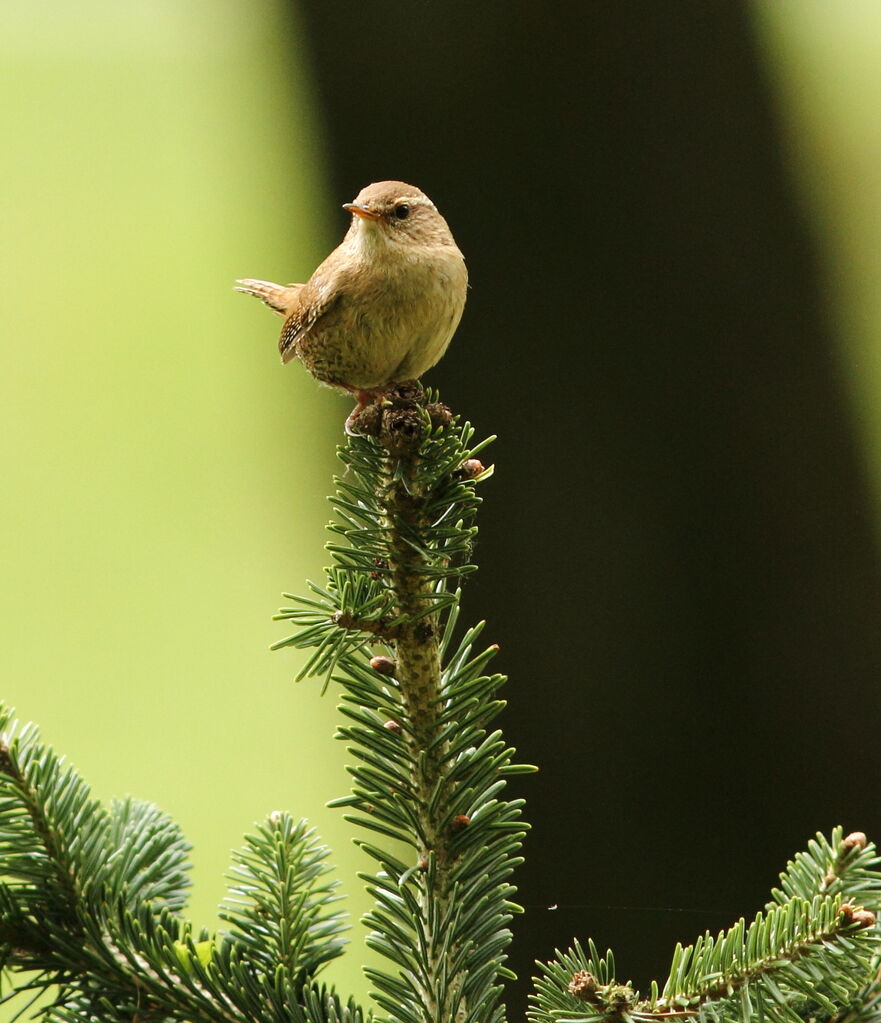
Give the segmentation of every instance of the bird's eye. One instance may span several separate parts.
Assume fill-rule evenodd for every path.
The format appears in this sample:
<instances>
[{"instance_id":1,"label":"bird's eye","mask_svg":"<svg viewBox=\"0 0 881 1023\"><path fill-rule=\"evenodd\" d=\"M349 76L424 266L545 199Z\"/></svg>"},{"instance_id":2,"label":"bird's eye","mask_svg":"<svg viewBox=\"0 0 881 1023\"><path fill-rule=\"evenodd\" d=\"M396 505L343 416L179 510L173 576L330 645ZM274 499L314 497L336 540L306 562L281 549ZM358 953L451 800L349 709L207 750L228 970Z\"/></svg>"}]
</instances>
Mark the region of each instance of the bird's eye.
<instances>
[{"instance_id":1,"label":"bird's eye","mask_svg":"<svg viewBox=\"0 0 881 1023\"><path fill-rule=\"evenodd\" d=\"M394 212L396 217L401 220L405 219L409 216L410 208L408 204L404 203L400 203L395 206Z\"/></svg>"}]
</instances>

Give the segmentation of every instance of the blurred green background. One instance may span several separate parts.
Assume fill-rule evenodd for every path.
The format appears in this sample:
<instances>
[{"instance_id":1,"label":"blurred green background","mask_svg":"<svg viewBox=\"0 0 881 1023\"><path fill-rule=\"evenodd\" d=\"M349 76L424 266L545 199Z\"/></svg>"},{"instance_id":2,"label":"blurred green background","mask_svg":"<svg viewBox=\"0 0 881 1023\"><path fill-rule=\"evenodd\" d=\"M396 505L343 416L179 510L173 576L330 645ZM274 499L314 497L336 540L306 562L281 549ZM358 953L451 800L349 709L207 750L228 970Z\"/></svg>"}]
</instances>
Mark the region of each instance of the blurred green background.
<instances>
[{"instance_id":1,"label":"blurred green background","mask_svg":"<svg viewBox=\"0 0 881 1023\"><path fill-rule=\"evenodd\" d=\"M518 921L511 1019L520 1018L531 963L579 935L615 948L623 973L640 983L663 971L674 942L756 911L786 860L815 831L840 823L881 837L878 677L881 654L881 9L875 1L780 0L541 4L519 0L234 2L57 3L0 6L3 141L0 438L2 449L2 692L79 767L101 796L133 792L173 813L195 846L194 919L212 924L229 853L253 820L278 807L309 817L333 848L351 897L357 863L340 816L322 804L345 791L344 750L333 742L334 698L291 683L296 657L266 649L283 631L269 620L282 591L320 573L332 454L348 404L276 358L276 318L229 288L238 275L302 281L346 227L339 205L372 179L403 178L424 187L446 215L468 260L473 291L456 342L429 380L484 433L499 432L477 554L482 571L466 590L466 620L487 616L510 681L507 735L543 773L520 784L534 828L518 880L527 915ZM363 994L360 947L332 972L343 990Z\"/></svg>"},{"instance_id":2,"label":"blurred green background","mask_svg":"<svg viewBox=\"0 0 881 1023\"><path fill-rule=\"evenodd\" d=\"M3 364L0 393L2 465L2 696L74 762L101 798L129 793L154 801L178 819L195 848L193 919L214 927L230 852L255 820L278 807L309 818L349 869L342 872L350 891L355 867L348 828L323 803L347 790L341 751L331 739L335 723L334 695L320 699L317 685L292 686L298 655L267 650L284 629L270 620L282 592L321 574L327 491L345 402L296 371L283 374L275 346L278 324L271 312L231 290L236 276L303 279L343 228L344 215L328 197L322 136L301 35L282 4L187 0L134 4L90 1L2 6L2 320ZM364 991L358 961L335 968L343 988Z\"/></svg>"}]
</instances>

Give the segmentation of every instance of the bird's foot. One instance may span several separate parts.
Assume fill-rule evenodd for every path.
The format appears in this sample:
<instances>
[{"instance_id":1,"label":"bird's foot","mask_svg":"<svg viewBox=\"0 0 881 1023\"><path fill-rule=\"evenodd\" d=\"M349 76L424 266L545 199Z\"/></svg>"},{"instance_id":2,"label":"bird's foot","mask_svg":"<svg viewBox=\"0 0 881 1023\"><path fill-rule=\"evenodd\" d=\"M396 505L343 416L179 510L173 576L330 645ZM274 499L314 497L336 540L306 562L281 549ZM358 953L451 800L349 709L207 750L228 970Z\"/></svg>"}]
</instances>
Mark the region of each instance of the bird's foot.
<instances>
[{"instance_id":1,"label":"bird's foot","mask_svg":"<svg viewBox=\"0 0 881 1023\"><path fill-rule=\"evenodd\" d=\"M449 426L453 418L449 409L441 403L428 401L428 397L418 381L405 381L373 392L353 391L357 396L358 404L346 420L345 431L350 436L371 436L379 439L383 445L393 451L419 444L424 432L426 412L433 429Z\"/></svg>"},{"instance_id":2,"label":"bird's foot","mask_svg":"<svg viewBox=\"0 0 881 1023\"><path fill-rule=\"evenodd\" d=\"M375 422L380 414L379 402L380 394L376 392L360 390L355 390L357 405L346 419L344 428L347 435L351 436L374 435L378 431L373 428Z\"/></svg>"}]
</instances>

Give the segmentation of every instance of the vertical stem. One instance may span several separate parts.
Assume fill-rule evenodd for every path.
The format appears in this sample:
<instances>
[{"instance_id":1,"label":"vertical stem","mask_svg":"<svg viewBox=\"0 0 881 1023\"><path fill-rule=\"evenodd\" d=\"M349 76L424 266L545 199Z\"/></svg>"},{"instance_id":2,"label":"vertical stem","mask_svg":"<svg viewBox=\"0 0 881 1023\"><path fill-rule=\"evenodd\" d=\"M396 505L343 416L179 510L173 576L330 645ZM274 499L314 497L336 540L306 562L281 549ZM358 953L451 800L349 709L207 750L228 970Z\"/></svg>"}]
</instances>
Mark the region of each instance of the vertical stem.
<instances>
[{"instance_id":1,"label":"vertical stem","mask_svg":"<svg viewBox=\"0 0 881 1023\"><path fill-rule=\"evenodd\" d=\"M432 598L431 584L422 571L426 560L412 544L418 542L423 530L422 495L409 491L402 482L391 483L388 501L391 559L390 569L393 590L399 613L412 617L422 614L415 622L405 622L399 629L396 640L398 677L405 705L409 711L414 740L420 749L426 748L435 738L437 730L437 702L441 687L441 669L436 614L423 614ZM404 467L412 484L414 464L410 461Z\"/></svg>"},{"instance_id":2,"label":"vertical stem","mask_svg":"<svg viewBox=\"0 0 881 1023\"><path fill-rule=\"evenodd\" d=\"M452 860L447 840L449 822L434 819L429 812L430 800L442 779L446 761L444 743L437 743L442 689L438 613L430 613L402 625L396 639L397 678L406 715L406 731L414 765L412 784L417 797L420 837L417 857L424 865L433 862L433 871L422 871L419 901L428 942L429 962L429 982L423 986L423 999L427 1010L426 1023L451 1023L459 1006L445 1002L458 1001L454 984L445 985L446 997L440 987L444 935L437 925L446 919L451 897L449 876ZM427 524L424 513L425 497L415 488L415 455L407 453L400 459L406 484L390 479L387 499L391 581L400 613L409 616L420 615L433 600L432 578L423 572L428 560L419 552L419 541Z\"/></svg>"}]
</instances>

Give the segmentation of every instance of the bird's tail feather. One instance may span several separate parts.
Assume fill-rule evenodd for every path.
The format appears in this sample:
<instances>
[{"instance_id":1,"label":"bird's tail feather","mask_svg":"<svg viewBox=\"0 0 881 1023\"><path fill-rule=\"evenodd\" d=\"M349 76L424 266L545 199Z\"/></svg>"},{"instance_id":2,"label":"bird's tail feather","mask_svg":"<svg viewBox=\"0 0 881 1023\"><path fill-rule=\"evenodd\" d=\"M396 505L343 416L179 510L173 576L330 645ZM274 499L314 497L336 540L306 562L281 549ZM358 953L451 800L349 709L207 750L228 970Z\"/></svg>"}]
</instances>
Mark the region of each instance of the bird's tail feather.
<instances>
[{"instance_id":1,"label":"bird's tail feather","mask_svg":"<svg viewBox=\"0 0 881 1023\"><path fill-rule=\"evenodd\" d=\"M251 295L259 299L270 308L282 316L289 316L296 306L298 294L303 284L292 284L285 286L266 281L255 279L242 279L235 282L234 290L243 293Z\"/></svg>"}]
</instances>

